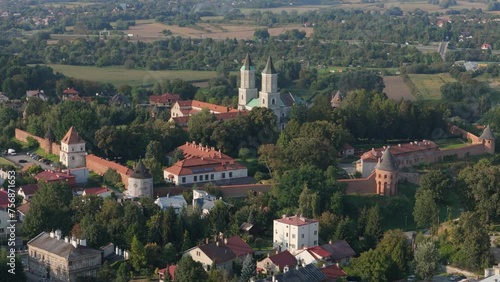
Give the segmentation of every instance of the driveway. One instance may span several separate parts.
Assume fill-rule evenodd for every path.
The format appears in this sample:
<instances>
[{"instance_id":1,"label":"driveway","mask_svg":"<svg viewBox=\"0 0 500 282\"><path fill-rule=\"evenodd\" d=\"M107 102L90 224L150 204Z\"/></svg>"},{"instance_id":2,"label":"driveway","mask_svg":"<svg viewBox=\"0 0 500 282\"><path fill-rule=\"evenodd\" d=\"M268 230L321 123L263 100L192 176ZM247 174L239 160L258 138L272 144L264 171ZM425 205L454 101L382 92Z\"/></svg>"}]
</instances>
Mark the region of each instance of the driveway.
<instances>
[{"instance_id":1,"label":"driveway","mask_svg":"<svg viewBox=\"0 0 500 282\"><path fill-rule=\"evenodd\" d=\"M19 165L23 167L27 165L29 163L35 164L40 166L45 170L50 170L54 168L50 166L35 160L30 157L31 156L26 155L27 152L19 152L18 154L14 156L8 155L2 156L5 158L11 161L17 165ZM19 163L20 160L25 160L28 162L24 163Z\"/></svg>"}]
</instances>

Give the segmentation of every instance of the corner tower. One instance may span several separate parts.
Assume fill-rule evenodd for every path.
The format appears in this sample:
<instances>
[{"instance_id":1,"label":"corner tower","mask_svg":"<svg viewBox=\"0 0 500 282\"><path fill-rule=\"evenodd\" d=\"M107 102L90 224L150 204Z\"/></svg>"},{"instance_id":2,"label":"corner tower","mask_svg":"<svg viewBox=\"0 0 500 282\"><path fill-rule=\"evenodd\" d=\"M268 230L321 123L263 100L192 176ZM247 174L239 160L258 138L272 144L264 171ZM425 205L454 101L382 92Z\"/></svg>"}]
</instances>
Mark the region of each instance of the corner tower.
<instances>
[{"instance_id":1,"label":"corner tower","mask_svg":"<svg viewBox=\"0 0 500 282\"><path fill-rule=\"evenodd\" d=\"M395 196L397 193L398 171L398 167L396 162L393 156L390 152L389 147L383 152L381 159L375 168L376 193L380 195L387 196Z\"/></svg>"},{"instance_id":2,"label":"corner tower","mask_svg":"<svg viewBox=\"0 0 500 282\"><path fill-rule=\"evenodd\" d=\"M484 129L484 130L480 137L479 138L480 143L482 143L485 147L486 152L490 154L494 154L495 152L495 138L494 134L489 125Z\"/></svg>"},{"instance_id":3,"label":"corner tower","mask_svg":"<svg viewBox=\"0 0 500 282\"><path fill-rule=\"evenodd\" d=\"M52 127L49 127L44 137L48 142L48 147L46 149L48 154L52 154L52 145L55 140L55 136L51 128Z\"/></svg>"},{"instance_id":4,"label":"corner tower","mask_svg":"<svg viewBox=\"0 0 500 282\"><path fill-rule=\"evenodd\" d=\"M280 115L280 107L281 101L280 94L278 91L278 75L273 65L271 57L269 57L266 65L262 73L262 86L261 91L259 94L259 103L260 107L264 107L272 110L279 119Z\"/></svg>"},{"instance_id":5,"label":"corner tower","mask_svg":"<svg viewBox=\"0 0 500 282\"><path fill-rule=\"evenodd\" d=\"M240 69L240 81L238 109L242 110L246 109L246 105L253 99L258 98L258 91L255 85L255 68L252 63L249 54L247 54L243 65Z\"/></svg>"},{"instance_id":6,"label":"corner tower","mask_svg":"<svg viewBox=\"0 0 500 282\"><path fill-rule=\"evenodd\" d=\"M85 167L86 165L85 157L87 153L86 154L85 142L79 135L75 128L72 126L66 134L61 141L60 156L60 162L64 165L69 169L76 168Z\"/></svg>"},{"instance_id":7,"label":"corner tower","mask_svg":"<svg viewBox=\"0 0 500 282\"><path fill-rule=\"evenodd\" d=\"M146 196L152 198L153 196L153 178L152 176L145 167L141 159L139 159L133 171L128 178L128 195L131 197L139 197Z\"/></svg>"}]
</instances>

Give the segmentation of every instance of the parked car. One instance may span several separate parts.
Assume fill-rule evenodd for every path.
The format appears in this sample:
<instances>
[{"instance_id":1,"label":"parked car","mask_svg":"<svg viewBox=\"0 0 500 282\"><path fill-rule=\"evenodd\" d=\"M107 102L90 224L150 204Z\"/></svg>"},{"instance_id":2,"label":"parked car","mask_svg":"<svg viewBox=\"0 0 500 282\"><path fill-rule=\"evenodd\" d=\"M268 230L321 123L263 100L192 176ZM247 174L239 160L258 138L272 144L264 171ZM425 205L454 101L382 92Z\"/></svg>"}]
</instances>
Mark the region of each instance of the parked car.
<instances>
[{"instance_id":1,"label":"parked car","mask_svg":"<svg viewBox=\"0 0 500 282\"><path fill-rule=\"evenodd\" d=\"M7 153L8 151L8 155L9 155L13 156L17 154L15 150L13 149L8 149Z\"/></svg>"},{"instance_id":2,"label":"parked car","mask_svg":"<svg viewBox=\"0 0 500 282\"><path fill-rule=\"evenodd\" d=\"M30 152L29 150L26 154L26 155L31 156L32 154L31 150Z\"/></svg>"},{"instance_id":3,"label":"parked car","mask_svg":"<svg viewBox=\"0 0 500 282\"><path fill-rule=\"evenodd\" d=\"M17 162L22 163L27 163L27 160L21 159Z\"/></svg>"},{"instance_id":4,"label":"parked car","mask_svg":"<svg viewBox=\"0 0 500 282\"><path fill-rule=\"evenodd\" d=\"M412 276L408 276L406 281L409 282L417 281L416 280L416 276L414 275L410 275Z\"/></svg>"},{"instance_id":5,"label":"parked car","mask_svg":"<svg viewBox=\"0 0 500 282\"><path fill-rule=\"evenodd\" d=\"M38 160L38 161L43 163L44 162L47 160L45 158L41 158L39 159Z\"/></svg>"},{"instance_id":6,"label":"parked car","mask_svg":"<svg viewBox=\"0 0 500 282\"><path fill-rule=\"evenodd\" d=\"M49 165L51 165L51 162L47 160L44 162L44 164Z\"/></svg>"}]
</instances>

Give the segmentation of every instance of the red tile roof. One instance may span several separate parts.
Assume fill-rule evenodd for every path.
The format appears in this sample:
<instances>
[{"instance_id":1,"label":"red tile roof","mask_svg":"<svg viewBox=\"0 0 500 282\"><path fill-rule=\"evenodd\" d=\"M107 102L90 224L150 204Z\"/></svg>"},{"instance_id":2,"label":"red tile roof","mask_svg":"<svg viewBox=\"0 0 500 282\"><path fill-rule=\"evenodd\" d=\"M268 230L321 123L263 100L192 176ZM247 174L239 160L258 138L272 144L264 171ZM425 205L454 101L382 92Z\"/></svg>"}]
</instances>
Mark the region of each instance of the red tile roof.
<instances>
[{"instance_id":1,"label":"red tile roof","mask_svg":"<svg viewBox=\"0 0 500 282\"><path fill-rule=\"evenodd\" d=\"M72 126L68 131L61 141L61 143L72 144L76 144L85 143L81 137L79 135L75 128Z\"/></svg>"},{"instance_id":2,"label":"red tile roof","mask_svg":"<svg viewBox=\"0 0 500 282\"><path fill-rule=\"evenodd\" d=\"M26 164L21 170L21 172L25 172L31 167L35 165L36 164L30 163Z\"/></svg>"},{"instance_id":3,"label":"red tile roof","mask_svg":"<svg viewBox=\"0 0 500 282\"><path fill-rule=\"evenodd\" d=\"M33 195L39 188L38 184L29 184L27 185L22 186L18 189L21 190L22 188L23 193L28 196L29 195Z\"/></svg>"},{"instance_id":4,"label":"red tile roof","mask_svg":"<svg viewBox=\"0 0 500 282\"><path fill-rule=\"evenodd\" d=\"M77 95L80 93L73 88L68 88L62 92L64 93L62 94L73 95Z\"/></svg>"},{"instance_id":5,"label":"red tile roof","mask_svg":"<svg viewBox=\"0 0 500 282\"><path fill-rule=\"evenodd\" d=\"M345 272L336 265L335 264L331 264L333 265L330 265L320 269L321 272L329 279L336 279L345 276L347 276L347 273ZM331 280L326 280L329 281Z\"/></svg>"},{"instance_id":6,"label":"red tile roof","mask_svg":"<svg viewBox=\"0 0 500 282\"><path fill-rule=\"evenodd\" d=\"M219 172L238 169L245 169L246 167L236 162L230 162L226 160L222 159L202 158L193 158L191 159L185 159L175 163L171 166L165 169L165 171L173 175L178 175L176 176L185 175L189 175L199 173L199 169L205 169L205 171L215 172Z\"/></svg>"},{"instance_id":7,"label":"red tile roof","mask_svg":"<svg viewBox=\"0 0 500 282\"><path fill-rule=\"evenodd\" d=\"M315 246L307 249L313 256L319 259L325 258L326 257L330 257L332 254L319 246Z\"/></svg>"},{"instance_id":8,"label":"red tile roof","mask_svg":"<svg viewBox=\"0 0 500 282\"><path fill-rule=\"evenodd\" d=\"M417 152L421 152L431 150L436 150L440 147L432 141L424 140L422 141L418 141L390 146L389 149L390 153L396 158L400 155L409 154ZM385 150L384 148L376 148L378 149L373 149L369 151L362 154L361 159L364 161L368 161L377 162L380 157Z\"/></svg>"},{"instance_id":9,"label":"red tile roof","mask_svg":"<svg viewBox=\"0 0 500 282\"><path fill-rule=\"evenodd\" d=\"M111 190L107 188L103 187L98 187L96 188L88 188L84 189L84 194L87 195L98 195L103 193L110 192Z\"/></svg>"},{"instance_id":10,"label":"red tile roof","mask_svg":"<svg viewBox=\"0 0 500 282\"><path fill-rule=\"evenodd\" d=\"M306 225L318 222L318 220L305 218L304 217L296 216L293 216L289 217L283 217L279 219L274 220L285 224L299 226Z\"/></svg>"},{"instance_id":11,"label":"red tile roof","mask_svg":"<svg viewBox=\"0 0 500 282\"><path fill-rule=\"evenodd\" d=\"M297 264L297 259L287 250L284 251L279 253L275 255L269 257L269 258L273 263L275 265L279 267L280 271L282 271L285 266L287 266L291 268L296 266Z\"/></svg>"},{"instance_id":12,"label":"red tile roof","mask_svg":"<svg viewBox=\"0 0 500 282\"><path fill-rule=\"evenodd\" d=\"M234 237L227 238L227 242L226 245L235 253L237 257L245 256L253 253L253 249L244 241L238 236L232 236Z\"/></svg>"},{"instance_id":13,"label":"red tile roof","mask_svg":"<svg viewBox=\"0 0 500 282\"><path fill-rule=\"evenodd\" d=\"M173 103L179 100L180 100L180 98L178 94L165 93L161 95L153 95L149 96L149 98L150 102L157 103L165 103L163 104L169 103Z\"/></svg>"},{"instance_id":14,"label":"red tile roof","mask_svg":"<svg viewBox=\"0 0 500 282\"><path fill-rule=\"evenodd\" d=\"M8 195L6 191L1 190L0 193L0 207L4 209L8 207L9 202Z\"/></svg>"},{"instance_id":15,"label":"red tile roof","mask_svg":"<svg viewBox=\"0 0 500 282\"><path fill-rule=\"evenodd\" d=\"M34 175L35 179L40 180L47 182L61 180L66 180L70 181L71 180L75 180L75 176L72 175L67 172L51 171L44 171Z\"/></svg>"},{"instance_id":16,"label":"red tile roof","mask_svg":"<svg viewBox=\"0 0 500 282\"><path fill-rule=\"evenodd\" d=\"M170 275L172 281L175 281L175 271L177 266L175 265L171 265L169 266L168 267L168 271ZM165 268L158 270L158 273L162 275L165 275L166 268Z\"/></svg>"},{"instance_id":17,"label":"red tile roof","mask_svg":"<svg viewBox=\"0 0 500 282\"><path fill-rule=\"evenodd\" d=\"M24 204L19 206L16 208L18 212L19 212L25 215L27 214L30 208L30 202L28 202Z\"/></svg>"},{"instance_id":18,"label":"red tile roof","mask_svg":"<svg viewBox=\"0 0 500 282\"><path fill-rule=\"evenodd\" d=\"M202 110L200 109L206 108L215 113L226 113L230 111L230 108L223 106L208 103L195 100L188 100L186 101L177 101L177 104L182 108L188 108L193 109L193 108L197 109L196 112Z\"/></svg>"},{"instance_id":19,"label":"red tile roof","mask_svg":"<svg viewBox=\"0 0 500 282\"><path fill-rule=\"evenodd\" d=\"M178 147L177 149L182 150L184 157L184 159L199 158L203 157L212 158L224 159L229 160L233 160L232 158L226 155L221 153L219 149L218 151L213 147L203 146L203 145L192 142L193 143L186 142L185 144ZM172 151L171 154L173 153Z\"/></svg>"},{"instance_id":20,"label":"red tile roof","mask_svg":"<svg viewBox=\"0 0 500 282\"><path fill-rule=\"evenodd\" d=\"M337 260L338 260L349 257L355 256L356 254L355 252L348 243L344 240L340 240L332 243L321 245L321 247L332 254L332 259Z\"/></svg>"}]
</instances>

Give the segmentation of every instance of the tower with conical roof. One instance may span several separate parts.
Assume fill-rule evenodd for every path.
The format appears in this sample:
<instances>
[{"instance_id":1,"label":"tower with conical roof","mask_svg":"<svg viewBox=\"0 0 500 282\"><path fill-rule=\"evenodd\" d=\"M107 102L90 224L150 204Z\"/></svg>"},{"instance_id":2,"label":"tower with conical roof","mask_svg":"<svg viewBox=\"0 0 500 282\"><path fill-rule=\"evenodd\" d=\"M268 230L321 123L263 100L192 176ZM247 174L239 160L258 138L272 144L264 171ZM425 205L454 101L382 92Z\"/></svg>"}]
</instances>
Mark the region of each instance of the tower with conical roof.
<instances>
[{"instance_id":1,"label":"tower with conical roof","mask_svg":"<svg viewBox=\"0 0 500 282\"><path fill-rule=\"evenodd\" d=\"M395 196L397 193L398 171L398 166L396 161L390 151L388 146L387 149L383 153L381 158L375 168L376 193L380 195L387 196Z\"/></svg>"},{"instance_id":2,"label":"tower with conical roof","mask_svg":"<svg viewBox=\"0 0 500 282\"><path fill-rule=\"evenodd\" d=\"M340 108L342 100L342 96L340 90L333 95L332 94L331 105L334 108Z\"/></svg>"},{"instance_id":3,"label":"tower with conical roof","mask_svg":"<svg viewBox=\"0 0 500 282\"><path fill-rule=\"evenodd\" d=\"M85 157L87 153L86 154L85 142L79 135L75 128L72 126L68 131L61 141L60 154L60 162L69 169L85 167L86 165L86 161Z\"/></svg>"},{"instance_id":4,"label":"tower with conical roof","mask_svg":"<svg viewBox=\"0 0 500 282\"><path fill-rule=\"evenodd\" d=\"M131 197L143 197L141 196L153 197L153 178L152 176L145 167L141 159L139 159L132 173L128 177L128 195Z\"/></svg>"},{"instance_id":5,"label":"tower with conical roof","mask_svg":"<svg viewBox=\"0 0 500 282\"><path fill-rule=\"evenodd\" d=\"M260 107L264 107L272 110L279 119L280 115L280 109L281 99L280 94L278 91L278 76L277 72L274 67L271 57L269 57L266 65L262 73L262 86L261 90L259 94L260 103Z\"/></svg>"},{"instance_id":6,"label":"tower with conical roof","mask_svg":"<svg viewBox=\"0 0 500 282\"><path fill-rule=\"evenodd\" d=\"M258 91L255 85L255 68L251 61L249 54L247 54L243 65L240 69L240 81L238 109L242 110L246 109L246 105L253 99L258 98Z\"/></svg>"},{"instance_id":7,"label":"tower with conical roof","mask_svg":"<svg viewBox=\"0 0 500 282\"><path fill-rule=\"evenodd\" d=\"M51 128L52 127L48 127L48 129L44 136L44 139L48 141L48 145L46 149L46 150L48 154L52 154L53 153L52 148L53 143L55 140L55 136Z\"/></svg>"},{"instance_id":8,"label":"tower with conical roof","mask_svg":"<svg viewBox=\"0 0 500 282\"><path fill-rule=\"evenodd\" d=\"M479 138L479 142L485 146L486 153L493 154L495 153L495 138L494 134L489 125L484 129L484 130L480 137Z\"/></svg>"}]
</instances>

